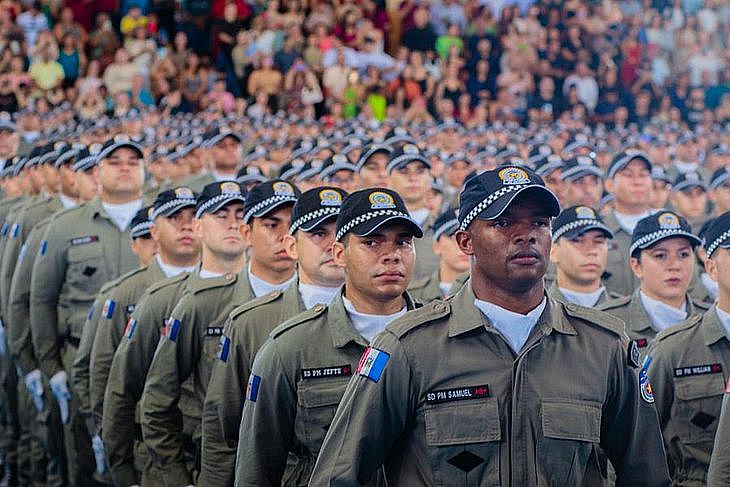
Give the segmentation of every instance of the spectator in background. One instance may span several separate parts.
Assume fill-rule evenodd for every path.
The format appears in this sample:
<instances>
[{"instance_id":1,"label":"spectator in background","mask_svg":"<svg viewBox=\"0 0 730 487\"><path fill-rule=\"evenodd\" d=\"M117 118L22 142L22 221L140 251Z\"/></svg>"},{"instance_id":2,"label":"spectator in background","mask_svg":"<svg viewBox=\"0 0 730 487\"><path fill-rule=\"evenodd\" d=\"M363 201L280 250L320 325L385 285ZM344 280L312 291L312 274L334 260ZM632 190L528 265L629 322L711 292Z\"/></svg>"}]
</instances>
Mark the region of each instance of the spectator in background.
<instances>
[{"instance_id":1,"label":"spectator in background","mask_svg":"<svg viewBox=\"0 0 730 487\"><path fill-rule=\"evenodd\" d=\"M64 36L71 35L76 41L78 46L85 46L88 40L88 34L82 25L74 20L73 11L68 7L64 7L61 11L58 22L54 25L53 30L54 35L58 43L62 44Z\"/></svg>"},{"instance_id":2,"label":"spectator in background","mask_svg":"<svg viewBox=\"0 0 730 487\"><path fill-rule=\"evenodd\" d=\"M447 33L449 24L456 24L460 32L465 32L467 27L467 21L465 9L458 0L435 0L432 4L431 10L432 22L435 31L437 35L443 35Z\"/></svg>"},{"instance_id":3,"label":"spectator in background","mask_svg":"<svg viewBox=\"0 0 730 487\"><path fill-rule=\"evenodd\" d=\"M448 27L446 34L439 36L436 41L435 50L442 60L446 60L451 55L459 56L462 53L464 46L463 40L460 35L459 26L455 23L451 23Z\"/></svg>"},{"instance_id":4,"label":"spectator in background","mask_svg":"<svg viewBox=\"0 0 730 487\"><path fill-rule=\"evenodd\" d=\"M121 48L116 51L114 62L107 67L104 73L103 80L111 96L121 92L127 92L131 90L132 85L131 81L133 76L138 72L138 66L131 61L128 53L125 48Z\"/></svg>"},{"instance_id":5,"label":"spectator in background","mask_svg":"<svg viewBox=\"0 0 730 487\"><path fill-rule=\"evenodd\" d=\"M29 50L35 46L37 38L41 32L49 29L48 21L46 17L41 11L41 1L35 0L27 4L26 9L18 16L16 21L18 26L22 31L24 35L26 45Z\"/></svg>"},{"instance_id":6,"label":"spectator in background","mask_svg":"<svg viewBox=\"0 0 730 487\"><path fill-rule=\"evenodd\" d=\"M275 95L279 93L282 87L283 77L280 71L274 68L273 60L270 56L266 56L261 59L260 66L253 70L248 80L247 91L250 96L261 90L270 95Z\"/></svg>"},{"instance_id":7,"label":"spectator in background","mask_svg":"<svg viewBox=\"0 0 730 487\"><path fill-rule=\"evenodd\" d=\"M178 83L182 96L184 105L194 111L198 110L201 97L208 90L208 70L201 64L199 55L191 51L184 68L179 74Z\"/></svg>"},{"instance_id":8,"label":"spectator in background","mask_svg":"<svg viewBox=\"0 0 730 487\"><path fill-rule=\"evenodd\" d=\"M49 49L45 49L40 54L40 59L34 61L29 70L29 74L34 83L35 87L46 92L52 90L61 85L64 79L64 71L62 66L56 60L52 58L51 53Z\"/></svg>"},{"instance_id":9,"label":"spectator in background","mask_svg":"<svg viewBox=\"0 0 730 487\"><path fill-rule=\"evenodd\" d=\"M345 63L346 62L344 52L340 49L337 54L336 60L336 64L325 69L323 74L322 83L328 95L335 101L343 101L344 91L347 86L350 69Z\"/></svg>"},{"instance_id":10,"label":"spectator in background","mask_svg":"<svg viewBox=\"0 0 730 487\"><path fill-rule=\"evenodd\" d=\"M101 13L97 15L95 27L91 32L89 38L89 42L91 49L91 59L95 59L99 61L103 70L114 61L119 44L119 41L113 29L110 17L107 13Z\"/></svg>"},{"instance_id":11,"label":"spectator in background","mask_svg":"<svg viewBox=\"0 0 730 487\"><path fill-rule=\"evenodd\" d=\"M568 76L565 80L563 87L564 94L567 95L571 87L575 87L578 100L585 105L590 112L594 110L598 102L598 98L599 94L598 85L594 77L590 73L587 63L583 61L576 62L575 72Z\"/></svg>"},{"instance_id":12,"label":"spectator in background","mask_svg":"<svg viewBox=\"0 0 730 487\"><path fill-rule=\"evenodd\" d=\"M120 27L120 32L125 36L131 35L134 30L138 27L146 28L149 20L143 13L141 8L137 7L132 7L121 20Z\"/></svg>"},{"instance_id":13,"label":"spectator in background","mask_svg":"<svg viewBox=\"0 0 730 487\"><path fill-rule=\"evenodd\" d=\"M76 37L70 33L65 33L62 39L60 51L58 55L58 62L62 67L64 74L63 86L66 87L74 85L81 74L85 69L87 63L85 54L78 47Z\"/></svg>"},{"instance_id":14,"label":"spectator in background","mask_svg":"<svg viewBox=\"0 0 730 487\"><path fill-rule=\"evenodd\" d=\"M413 51L419 51L424 52L429 51L433 51L435 47L437 36L433 27L430 23L430 15L428 9L424 7L420 7L415 10L413 17L414 27L404 33L403 41L404 46Z\"/></svg>"}]
</instances>

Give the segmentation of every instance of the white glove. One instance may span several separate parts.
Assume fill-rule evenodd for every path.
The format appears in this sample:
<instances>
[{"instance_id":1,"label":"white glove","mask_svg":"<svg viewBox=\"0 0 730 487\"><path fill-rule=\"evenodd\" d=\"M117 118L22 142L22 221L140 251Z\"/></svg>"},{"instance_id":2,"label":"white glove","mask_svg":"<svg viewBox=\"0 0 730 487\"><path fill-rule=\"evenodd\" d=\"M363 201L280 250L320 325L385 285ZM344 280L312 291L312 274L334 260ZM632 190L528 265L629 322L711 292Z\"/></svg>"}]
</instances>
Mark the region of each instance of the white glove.
<instances>
[{"instance_id":1,"label":"white glove","mask_svg":"<svg viewBox=\"0 0 730 487\"><path fill-rule=\"evenodd\" d=\"M94 454L96 465L97 472L100 474L104 474L106 470L106 466L105 453L104 446L101 438L99 435L95 435L92 439L92 447Z\"/></svg>"},{"instance_id":2,"label":"white glove","mask_svg":"<svg viewBox=\"0 0 730 487\"><path fill-rule=\"evenodd\" d=\"M24 376L24 381L27 389L32 398L36 408L40 412L44 411L43 386L41 378L41 372L38 368Z\"/></svg>"},{"instance_id":3,"label":"white glove","mask_svg":"<svg viewBox=\"0 0 730 487\"><path fill-rule=\"evenodd\" d=\"M63 424L68 424L70 418L69 415L69 403L71 395L68 388L68 383L66 371L61 370L54 375L49 381L51 389L59 405L59 407Z\"/></svg>"}]
</instances>

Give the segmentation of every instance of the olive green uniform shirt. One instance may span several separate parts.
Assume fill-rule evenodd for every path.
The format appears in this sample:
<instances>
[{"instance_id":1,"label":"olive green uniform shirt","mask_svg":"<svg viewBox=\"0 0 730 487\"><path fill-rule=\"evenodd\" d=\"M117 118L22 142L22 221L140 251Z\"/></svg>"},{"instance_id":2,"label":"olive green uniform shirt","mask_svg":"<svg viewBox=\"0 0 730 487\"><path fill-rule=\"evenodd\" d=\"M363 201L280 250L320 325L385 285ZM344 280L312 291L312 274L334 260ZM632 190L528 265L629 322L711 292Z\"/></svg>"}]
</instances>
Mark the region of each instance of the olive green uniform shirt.
<instances>
[{"instance_id":1,"label":"olive green uniform shirt","mask_svg":"<svg viewBox=\"0 0 730 487\"><path fill-rule=\"evenodd\" d=\"M414 248L416 257L413 275L413 279L419 279L428 277L438 271L440 260L433 250L433 230L432 225L435 219L431 215L426 221L422 227L423 233L423 237L414 239Z\"/></svg>"},{"instance_id":2,"label":"olive green uniform shirt","mask_svg":"<svg viewBox=\"0 0 730 487\"><path fill-rule=\"evenodd\" d=\"M640 353L640 362L643 362L649 346L657 333L650 317L642 302L639 288L632 295L618 298L599 304L598 309L606 312L622 320L625 324L625 329L630 339L635 342ZM687 295L687 319L700 315L709 309L710 305L703 302L698 302Z\"/></svg>"},{"instance_id":3,"label":"olive green uniform shirt","mask_svg":"<svg viewBox=\"0 0 730 487\"><path fill-rule=\"evenodd\" d=\"M42 370L49 378L64 368L61 358L61 341L78 347L88 309L103 284L138 266L138 259L130 249L128 232L120 231L105 212L98 197L85 204L63 213L48 224L32 273L30 301L30 317L34 347ZM71 363L65 365L70 369Z\"/></svg>"},{"instance_id":4,"label":"olive green uniform shirt","mask_svg":"<svg viewBox=\"0 0 730 487\"><path fill-rule=\"evenodd\" d=\"M454 297L430 304L391 323L377 338L350 382L323 445L309 485L356 485L384 465L389 485L490 485L513 486L554 485L564 486L604 485L607 467L598 462L604 451L617 474L617 485L669 485L669 480L655 408L641 398L634 354L620 321L602 312L550 299L521 351L517 355L477 306L470 281Z\"/></svg>"},{"instance_id":5,"label":"olive green uniform shirt","mask_svg":"<svg viewBox=\"0 0 730 487\"><path fill-rule=\"evenodd\" d=\"M353 326L343 303L344 286L329 305L318 305L291 319L274 329L254 360L240 427L236 466L236 486L289 485L307 485L312 470L326 433L347 385L369 343ZM298 458L298 464L286 472L287 456L293 452ZM407 308L412 311L416 304L406 292L403 296ZM380 484L378 476L369 476L358 483Z\"/></svg>"},{"instance_id":6,"label":"olive green uniform shirt","mask_svg":"<svg viewBox=\"0 0 730 487\"><path fill-rule=\"evenodd\" d=\"M613 210L604 215L603 219L605 224L613 233L613 238L608 241L608 253L606 270L607 276L605 280L605 285L608 290L623 296L630 296L639 286L639 282L633 273L630 267L630 256L629 252L632 237L618 222L613 212Z\"/></svg>"},{"instance_id":7,"label":"olive green uniform shirt","mask_svg":"<svg viewBox=\"0 0 730 487\"><path fill-rule=\"evenodd\" d=\"M158 282L150 286L139 300L131 318L137 322L134 328L126 332L115 352L109 374L103 404L102 427L102 435L113 480L118 485L134 485L140 482L138 472L142 469L135 466L135 441L142 442L140 422L137 412L148 370L153 358L163 327L175 306L189 286L199 280L198 269L190 273L184 273ZM184 389L185 393L181 398L179 406L185 423L190 414L188 406L191 402L191 395Z\"/></svg>"},{"instance_id":8,"label":"olive green uniform shirt","mask_svg":"<svg viewBox=\"0 0 730 487\"><path fill-rule=\"evenodd\" d=\"M250 301L234 309L226 322L218 358L213 367L204 403L202 423L202 453L201 472L198 485L232 486L234 481L236 450L247 382L255 355L276 326L306 310L300 295L298 282L291 284L284 292L275 291Z\"/></svg>"},{"instance_id":9,"label":"olive green uniform shirt","mask_svg":"<svg viewBox=\"0 0 730 487\"><path fill-rule=\"evenodd\" d=\"M413 281L408 288L408 291L415 301L425 304L437 299L442 299L445 297L440 286L439 272L438 270L430 276ZM464 274L457 278L451 286L447 295L453 295L460 289L467 276Z\"/></svg>"},{"instance_id":10,"label":"olive green uniform shirt","mask_svg":"<svg viewBox=\"0 0 730 487\"><path fill-rule=\"evenodd\" d=\"M714 441L707 479L708 486L717 487L730 487L730 389L726 386L722 401L722 406Z\"/></svg>"},{"instance_id":11,"label":"olive green uniform shirt","mask_svg":"<svg viewBox=\"0 0 730 487\"><path fill-rule=\"evenodd\" d=\"M245 270L239 273L201 280L195 288L190 288L173 310L149 368L141 402L143 438L163 476L166 486L177 486L190 484L193 478L184 461L184 447L181 435L183 428L181 415L177 405L180 396L182 383L192 376L194 388L194 399L198 412L198 424L192 434L193 443L200 446L202 408L213 364L217 358L217 352L225 321L233 308L255 298L248 279L248 274Z\"/></svg>"},{"instance_id":12,"label":"olive green uniform shirt","mask_svg":"<svg viewBox=\"0 0 730 487\"><path fill-rule=\"evenodd\" d=\"M158 263L157 259L153 258L149 264L123 276L115 287L108 293L106 302L103 307L98 320L90 357L90 401L92 417L99 430L101 426L103 401L110 368L115 351L122 338L138 300L149 286L165 278L164 274Z\"/></svg>"},{"instance_id":13,"label":"olive green uniform shirt","mask_svg":"<svg viewBox=\"0 0 730 487\"><path fill-rule=\"evenodd\" d=\"M714 306L702 315L697 315L678 325L658 333L648 352L645 364L652 387L664 439L670 471L674 485L695 486L706 486L706 477L715 434L720 416L723 392L730 372L730 343Z\"/></svg>"}]
</instances>

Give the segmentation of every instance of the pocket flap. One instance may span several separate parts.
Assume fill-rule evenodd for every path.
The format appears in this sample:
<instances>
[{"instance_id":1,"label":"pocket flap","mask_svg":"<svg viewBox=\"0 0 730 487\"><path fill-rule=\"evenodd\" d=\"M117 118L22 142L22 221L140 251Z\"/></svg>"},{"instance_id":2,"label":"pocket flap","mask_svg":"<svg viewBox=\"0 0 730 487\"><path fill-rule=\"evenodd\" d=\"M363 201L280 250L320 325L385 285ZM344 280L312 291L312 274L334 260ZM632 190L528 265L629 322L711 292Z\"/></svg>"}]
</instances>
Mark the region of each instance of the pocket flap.
<instances>
[{"instance_id":1,"label":"pocket flap","mask_svg":"<svg viewBox=\"0 0 730 487\"><path fill-rule=\"evenodd\" d=\"M677 398L684 400L691 400L715 396L723 394L725 386L723 375L718 373L704 376L686 377L675 379L675 389Z\"/></svg>"},{"instance_id":2,"label":"pocket flap","mask_svg":"<svg viewBox=\"0 0 730 487\"><path fill-rule=\"evenodd\" d=\"M344 393L348 380L336 379L321 379L315 384L300 384L298 391L298 401L301 406L309 408L327 406L338 405Z\"/></svg>"},{"instance_id":3,"label":"pocket flap","mask_svg":"<svg viewBox=\"0 0 730 487\"><path fill-rule=\"evenodd\" d=\"M600 443L601 405L595 402L575 400L544 400L542 404L542 421L543 433L545 437L560 439L584 441L595 443Z\"/></svg>"},{"instance_id":4,"label":"pocket flap","mask_svg":"<svg viewBox=\"0 0 730 487\"><path fill-rule=\"evenodd\" d=\"M436 405L425 410L426 441L429 446L443 446L496 441L501 441L501 431L497 399L491 398L484 400L465 401L458 403Z\"/></svg>"},{"instance_id":5,"label":"pocket flap","mask_svg":"<svg viewBox=\"0 0 730 487\"><path fill-rule=\"evenodd\" d=\"M68 262L81 262L92 259L98 258L103 256L103 249L102 244L96 243L77 246L73 246L68 249Z\"/></svg>"}]
</instances>

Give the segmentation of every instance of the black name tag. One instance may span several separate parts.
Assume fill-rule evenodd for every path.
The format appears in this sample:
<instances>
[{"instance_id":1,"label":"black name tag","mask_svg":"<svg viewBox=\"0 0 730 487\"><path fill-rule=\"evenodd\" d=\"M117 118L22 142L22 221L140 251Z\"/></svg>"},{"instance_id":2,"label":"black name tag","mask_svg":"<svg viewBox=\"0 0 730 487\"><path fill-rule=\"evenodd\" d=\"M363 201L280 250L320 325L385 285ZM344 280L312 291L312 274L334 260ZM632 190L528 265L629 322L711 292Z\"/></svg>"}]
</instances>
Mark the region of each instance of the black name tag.
<instances>
[{"instance_id":1,"label":"black name tag","mask_svg":"<svg viewBox=\"0 0 730 487\"><path fill-rule=\"evenodd\" d=\"M206 336L214 336L212 337L218 336L222 336L223 334L224 327L207 327L206 330Z\"/></svg>"},{"instance_id":2,"label":"black name tag","mask_svg":"<svg viewBox=\"0 0 730 487\"><path fill-rule=\"evenodd\" d=\"M715 364L700 365L692 366L680 367L674 369L674 377L683 377L703 375L717 373L722 373L722 365L718 363Z\"/></svg>"},{"instance_id":3,"label":"black name tag","mask_svg":"<svg viewBox=\"0 0 730 487\"><path fill-rule=\"evenodd\" d=\"M99 241L99 237L95 235L91 236L87 236L74 238L70 240L70 244L73 246L87 244Z\"/></svg>"},{"instance_id":4,"label":"black name tag","mask_svg":"<svg viewBox=\"0 0 730 487\"><path fill-rule=\"evenodd\" d=\"M301 369L302 379L313 379L337 377L352 376L352 370L350 365L341 365L335 366L313 368Z\"/></svg>"},{"instance_id":5,"label":"black name tag","mask_svg":"<svg viewBox=\"0 0 730 487\"><path fill-rule=\"evenodd\" d=\"M465 400L486 398L490 396L489 387L488 385L478 385L476 386L469 386L428 392L426 395L426 403L431 404L436 404L448 402Z\"/></svg>"}]
</instances>

